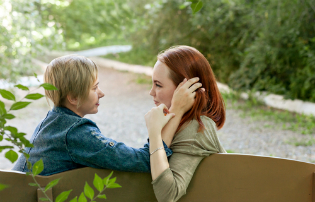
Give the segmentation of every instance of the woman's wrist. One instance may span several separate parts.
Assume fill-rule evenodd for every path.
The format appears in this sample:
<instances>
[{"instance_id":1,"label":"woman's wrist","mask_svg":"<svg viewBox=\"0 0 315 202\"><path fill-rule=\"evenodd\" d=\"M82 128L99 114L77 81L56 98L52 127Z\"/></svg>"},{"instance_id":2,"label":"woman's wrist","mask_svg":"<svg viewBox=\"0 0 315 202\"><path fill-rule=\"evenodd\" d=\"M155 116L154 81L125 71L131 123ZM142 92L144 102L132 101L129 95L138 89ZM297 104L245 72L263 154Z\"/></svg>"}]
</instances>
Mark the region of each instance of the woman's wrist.
<instances>
[{"instance_id":1,"label":"woman's wrist","mask_svg":"<svg viewBox=\"0 0 315 202\"><path fill-rule=\"evenodd\" d=\"M152 134L153 133L149 134L150 144L160 142L162 142L161 132L156 133Z\"/></svg>"},{"instance_id":2,"label":"woman's wrist","mask_svg":"<svg viewBox=\"0 0 315 202\"><path fill-rule=\"evenodd\" d=\"M185 110L184 112L183 109L180 108L172 105L169 110L170 113L174 113L177 118L180 117L181 117L185 114Z\"/></svg>"}]
</instances>

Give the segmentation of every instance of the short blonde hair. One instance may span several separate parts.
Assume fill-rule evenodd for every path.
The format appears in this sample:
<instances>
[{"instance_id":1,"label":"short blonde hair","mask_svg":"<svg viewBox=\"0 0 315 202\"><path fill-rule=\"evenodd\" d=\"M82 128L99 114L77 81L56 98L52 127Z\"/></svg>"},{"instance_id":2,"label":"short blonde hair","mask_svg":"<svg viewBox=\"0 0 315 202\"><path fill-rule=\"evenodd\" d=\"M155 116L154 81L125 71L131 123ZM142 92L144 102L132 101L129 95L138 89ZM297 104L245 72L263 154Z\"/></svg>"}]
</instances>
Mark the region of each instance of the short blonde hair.
<instances>
[{"instance_id":1,"label":"short blonde hair","mask_svg":"<svg viewBox=\"0 0 315 202\"><path fill-rule=\"evenodd\" d=\"M45 91L46 98L50 98L56 107L63 106L68 95L78 99L77 109L85 101L89 94L90 89L97 78L98 72L98 68L96 64L91 60L83 56L73 55L68 55L66 56L58 57L50 62L46 69L44 76L44 82L49 83L53 85L59 89L57 90Z\"/></svg>"}]
</instances>

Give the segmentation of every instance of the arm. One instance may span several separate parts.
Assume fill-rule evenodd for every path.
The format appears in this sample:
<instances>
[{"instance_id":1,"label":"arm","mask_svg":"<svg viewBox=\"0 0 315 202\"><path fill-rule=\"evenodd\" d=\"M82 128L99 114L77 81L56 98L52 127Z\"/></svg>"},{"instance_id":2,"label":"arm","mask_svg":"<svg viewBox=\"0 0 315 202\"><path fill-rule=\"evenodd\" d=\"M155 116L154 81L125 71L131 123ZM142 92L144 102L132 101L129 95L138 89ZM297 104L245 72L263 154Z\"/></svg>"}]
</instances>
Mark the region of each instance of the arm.
<instances>
[{"instance_id":1,"label":"arm","mask_svg":"<svg viewBox=\"0 0 315 202\"><path fill-rule=\"evenodd\" d=\"M178 86L175 91L173 95L171 106L169 110L172 114L173 113L177 115L171 119L165 126L162 130L161 137L168 147L170 146L176 131L184 114L192 107L195 99L195 90L201 87L203 85L200 83L195 83L199 81L198 77L191 79L187 81L186 79L181 83Z\"/></svg>"},{"instance_id":2,"label":"arm","mask_svg":"<svg viewBox=\"0 0 315 202\"><path fill-rule=\"evenodd\" d=\"M184 195L195 171L201 160L205 157L215 153L224 152L224 150L219 141L216 134L216 126L213 121L206 117L201 117L206 129L202 132L198 133L199 123L195 120L189 123L189 125L179 132L173 141L172 145L173 155L170 157L168 165L164 166L164 171L155 174L156 171L153 171L152 162L155 161L161 161L158 156L151 155L151 166L153 183L153 188L158 201L176 201ZM161 167L157 162L154 166Z\"/></svg>"},{"instance_id":3,"label":"arm","mask_svg":"<svg viewBox=\"0 0 315 202\"><path fill-rule=\"evenodd\" d=\"M198 165L204 157L200 156L195 156L187 154L178 153L174 153L170 158L169 163L170 167L163 172L152 182L155 195L158 201L164 202L175 201L179 200L182 196L186 194L186 190Z\"/></svg>"},{"instance_id":4,"label":"arm","mask_svg":"<svg viewBox=\"0 0 315 202\"><path fill-rule=\"evenodd\" d=\"M75 163L90 167L111 169L123 171L138 172L150 172L150 165L149 144L145 144L143 148L137 149L128 146L121 142L116 142L115 140L108 138L101 134L99 130L95 124L87 119L83 119L70 130L69 131L66 138L66 144L68 152L70 156ZM164 145L168 156L172 154L172 151ZM161 141L161 145L163 146L163 142Z\"/></svg>"}]
</instances>

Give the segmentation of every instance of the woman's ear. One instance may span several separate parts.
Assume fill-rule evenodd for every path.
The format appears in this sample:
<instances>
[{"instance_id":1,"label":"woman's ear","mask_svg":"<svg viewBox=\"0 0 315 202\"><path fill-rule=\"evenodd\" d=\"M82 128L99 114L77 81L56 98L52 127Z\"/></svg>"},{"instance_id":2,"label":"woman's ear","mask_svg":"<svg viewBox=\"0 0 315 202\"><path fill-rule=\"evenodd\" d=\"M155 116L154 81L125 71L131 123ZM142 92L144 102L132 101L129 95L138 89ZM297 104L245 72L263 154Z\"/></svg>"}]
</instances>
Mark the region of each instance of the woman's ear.
<instances>
[{"instance_id":1,"label":"woman's ear","mask_svg":"<svg viewBox=\"0 0 315 202\"><path fill-rule=\"evenodd\" d=\"M67 101L72 105L73 105L77 106L78 102L78 99L73 97L74 96L68 95L67 96Z\"/></svg>"}]
</instances>

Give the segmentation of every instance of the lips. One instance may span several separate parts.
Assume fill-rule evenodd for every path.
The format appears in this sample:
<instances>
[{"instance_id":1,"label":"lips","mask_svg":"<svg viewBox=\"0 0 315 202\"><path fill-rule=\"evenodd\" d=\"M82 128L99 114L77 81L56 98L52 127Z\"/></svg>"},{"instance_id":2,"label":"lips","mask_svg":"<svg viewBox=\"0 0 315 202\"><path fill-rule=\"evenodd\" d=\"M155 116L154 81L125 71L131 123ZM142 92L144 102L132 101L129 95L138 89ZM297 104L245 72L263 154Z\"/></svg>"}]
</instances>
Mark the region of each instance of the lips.
<instances>
[{"instance_id":1,"label":"lips","mask_svg":"<svg viewBox=\"0 0 315 202\"><path fill-rule=\"evenodd\" d=\"M158 105L159 102L155 101L154 100L155 105Z\"/></svg>"}]
</instances>

